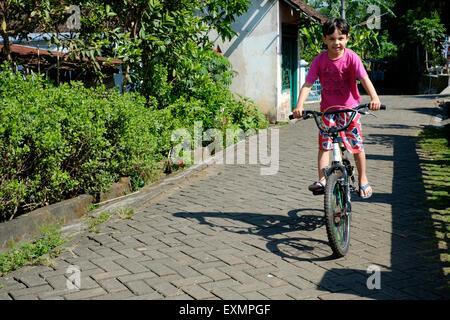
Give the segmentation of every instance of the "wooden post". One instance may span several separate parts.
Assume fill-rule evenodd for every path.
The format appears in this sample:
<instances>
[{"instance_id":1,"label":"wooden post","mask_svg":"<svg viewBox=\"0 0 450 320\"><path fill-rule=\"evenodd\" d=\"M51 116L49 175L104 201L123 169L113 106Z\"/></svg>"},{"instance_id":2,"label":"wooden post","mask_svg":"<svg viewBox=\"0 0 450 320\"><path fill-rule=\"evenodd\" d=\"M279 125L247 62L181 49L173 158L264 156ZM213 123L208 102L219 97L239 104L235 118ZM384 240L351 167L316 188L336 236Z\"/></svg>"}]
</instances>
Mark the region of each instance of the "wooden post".
<instances>
[{"instance_id":1,"label":"wooden post","mask_svg":"<svg viewBox=\"0 0 450 320\"><path fill-rule=\"evenodd\" d=\"M37 48L38 64L38 74L40 74L40 47L38 42L37 44Z\"/></svg>"},{"instance_id":2,"label":"wooden post","mask_svg":"<svg viewBox=\"0 0 450 320\"><path fill-rule=\"evenodd\" d=\"M59 49L57 52L57 86L61 85L60 84L60 74L59 76L60 68L59 52Z\"/></svg>"}]
</instances>

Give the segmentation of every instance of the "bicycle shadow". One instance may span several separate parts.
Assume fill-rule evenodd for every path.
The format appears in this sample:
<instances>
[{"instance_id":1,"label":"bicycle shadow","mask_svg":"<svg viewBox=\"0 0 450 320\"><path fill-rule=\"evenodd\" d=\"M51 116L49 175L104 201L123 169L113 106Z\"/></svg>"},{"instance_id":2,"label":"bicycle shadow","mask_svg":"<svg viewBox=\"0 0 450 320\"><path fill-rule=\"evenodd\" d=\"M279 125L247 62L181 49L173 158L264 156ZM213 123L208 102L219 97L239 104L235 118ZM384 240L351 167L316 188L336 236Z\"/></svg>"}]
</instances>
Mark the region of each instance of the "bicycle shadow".
<instances>
[{"instance_id":1,"label":"bicycle shadow","mask_svg":"<svg viewBox=\"0 0 450 320\"><path fill-rule=\"evenodd\" d=\"M267 241L266 248L271 252L283 258L287 258L299 261L327 261L335 258L331 255L323 256L323 252L329 249L328 242L310 237L287 237L279 238L281 235L292 232L310 232L322 227L325 225L323 214L321 210L307 208L303 209L297 209L289 211L287 215L275 215L258 213L238 212L177 212L172 215L176 217L188 219L196 219L198 223L210 226L220 228L225 231L240 234L246 234L261 237ZM251 225L250 227L244 227L229 225L224 225L221 219L232 220ZM299 215L300 212L313 212L316 211L322 215L309 214L305 215ZM222 224L210 222L211 219L218 219Z\"/></svg>"},{"instance_id":2,"label":"bicycle shadow","mask_svg":"<svg viewBox=\"0 0 450 320\"><path fill-rule=\"evenodd\" d=\"M369 204L374 204L378 208L382 208L389 204L391 210L385 218L392 219L390 228L385 229L391 236L388 244L367 241L368 251L372 252L371 261L357 264L363 269L353 268L334 268L327 270L317 287L324 291L348 294L375 299L426 299L432 300L449 298L448 279L443 270L443 266L440 262L440 255L446 251L438 247L433 218L425 202L426 196L425 186L426 182L422 174L419 157L416 151L417 137L407 135L395 134L385 135L371 135L371 140L387 145L393 149L393 156L377 155L368 155L367 159L374 165L381 166L390 161L393 171L391 193L378 193L375 186L374 195L366 201L354 196L355 206L364 202L364 208L369 208ZM377 230L376 219L385 219L381 214L371 217L371 212L363 213L369 219L375 219L367 222L364 230L371 230L370 222ZM371 266L380 267L377 272L366 270ZM378 278L378 288L373 286ZM366 239L357 239L364 243ZM389 260L389 266L384 264ZM390 257L385 253L390 252Z\"/></svg>"}]
</instances>

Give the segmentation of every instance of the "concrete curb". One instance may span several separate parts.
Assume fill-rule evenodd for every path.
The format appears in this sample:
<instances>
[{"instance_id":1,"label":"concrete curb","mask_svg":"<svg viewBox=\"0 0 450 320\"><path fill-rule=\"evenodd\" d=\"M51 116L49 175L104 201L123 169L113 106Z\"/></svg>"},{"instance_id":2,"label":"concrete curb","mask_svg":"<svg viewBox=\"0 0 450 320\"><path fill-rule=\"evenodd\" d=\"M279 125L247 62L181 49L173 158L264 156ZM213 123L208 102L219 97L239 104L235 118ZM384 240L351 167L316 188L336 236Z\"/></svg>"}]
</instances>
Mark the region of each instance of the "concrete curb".
<instances>
[{"instance_id":1,"label":"concrete curb","mask_svg":"<svg viewBox=\"0 0 450 320\"><path fill-rule=\"evenodd\" d=\"M39 226L49 223L59 222L65 224L72 222L80 218L84 215L89 212L90 207L94 204L95 200L92 195L85 194L77 197L40 208L9 221L0 224L0 252L6 250L12 239L16 242L33 239L32 238L40 234ZM120 195L124 195L131 190L130 178L123 178L117 183L113 184L109 192L100 194L100 199L105 200L114 198Z\"/></svg>"},{"instance_id":2,"label":"concrete curb","mask_svg":"<svg viewBox=\"0 0 450 320\"><path fill-rule=\"evenodd\" d=\"M0 224L0 251L7 248L11 241L12 240L16 242L24 240L29 240L39 234L39 226L46 223L56 222L62 219L66 222L68 222L81 217L84 213L88 211L89 206L93 203L94 198L90 195L82 195L72 199L71 199L40 208L29 213L18 217L10 221Z\"/></svg>"}]
</instances>

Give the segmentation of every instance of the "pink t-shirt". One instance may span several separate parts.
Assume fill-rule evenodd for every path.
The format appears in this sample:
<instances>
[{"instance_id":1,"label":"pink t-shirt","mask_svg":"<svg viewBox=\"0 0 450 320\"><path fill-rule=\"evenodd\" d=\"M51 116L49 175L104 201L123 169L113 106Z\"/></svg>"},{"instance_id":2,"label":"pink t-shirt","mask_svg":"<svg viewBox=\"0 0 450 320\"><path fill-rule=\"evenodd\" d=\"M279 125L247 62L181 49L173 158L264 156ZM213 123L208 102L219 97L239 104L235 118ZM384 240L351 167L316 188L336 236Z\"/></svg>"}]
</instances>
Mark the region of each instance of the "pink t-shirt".
<instances>
[{"instance_id":1,"label":"pink t-shirt","mask_svg":"<svg viewBox=\"0 0 450 320\"><path fill-rule=\"evenodd\" d=\"M327 51L322 52L313 59L308 73L306 79L307 82L314 83L318 77L322 87L321 100L321 110L323 111L329 107L334 106L354 107L362 101L357 87L356 78L361 79L368 76L360 58L354 51L346 48L343 56L339 59L333 60L328 57Z\"/></svg>"}]
</instances>

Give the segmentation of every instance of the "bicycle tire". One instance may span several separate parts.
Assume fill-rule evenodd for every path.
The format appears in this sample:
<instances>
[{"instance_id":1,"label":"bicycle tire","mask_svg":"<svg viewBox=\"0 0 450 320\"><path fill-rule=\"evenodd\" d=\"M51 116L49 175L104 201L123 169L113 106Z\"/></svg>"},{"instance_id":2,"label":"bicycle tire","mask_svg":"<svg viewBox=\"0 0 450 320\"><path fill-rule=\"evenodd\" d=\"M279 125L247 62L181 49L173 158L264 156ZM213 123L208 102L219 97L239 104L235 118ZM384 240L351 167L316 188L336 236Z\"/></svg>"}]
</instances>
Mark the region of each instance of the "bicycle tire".
<instances>
[{"instance_id":1,"label":"bicycle tire","mask_svg":"<svg viewBox=\"0 0 450 320\"><path fill-rule=\"evenodd\" d=\"M349 214L345 214L347 207L347 188L342 180L342 173L333 172L327 180L324 199L325 213L326 227L329 244L335 256L342 257L346 254L349 248L350 240L350 218Z\"/></svg>"}]
</instances>

